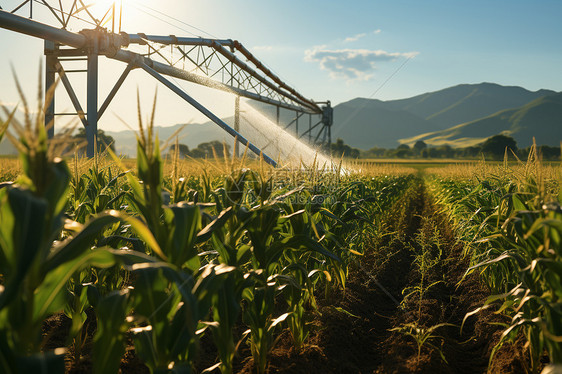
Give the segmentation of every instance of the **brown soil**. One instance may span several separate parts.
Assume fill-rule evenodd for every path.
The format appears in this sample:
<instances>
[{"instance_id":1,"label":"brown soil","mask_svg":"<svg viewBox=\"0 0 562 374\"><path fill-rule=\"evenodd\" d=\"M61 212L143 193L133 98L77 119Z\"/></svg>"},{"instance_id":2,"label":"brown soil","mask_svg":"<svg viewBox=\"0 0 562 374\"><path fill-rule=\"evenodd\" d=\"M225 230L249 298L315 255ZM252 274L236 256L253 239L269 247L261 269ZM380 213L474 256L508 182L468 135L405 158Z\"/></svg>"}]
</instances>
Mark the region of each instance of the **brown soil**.
<instances>
[{"instance_id":1,"label":"brown soil","mask_svg":"<svg viewBox=\"0 0 562 374\"><path fill-rule=\"evenodd\" d=\"M314 320L315 327L305 347L299 353L293 349L289 332L284 330L270 356L268 373L486 373L492 347L499 339L502 329L490 323L503 321L490 311L484 311L469 318L463 326L462 336L459 328L466 314L482 305L489 293L474 273L461 282L468 266L468 259L462 257L463 245L457 241L453 230L426 193L423 183L420 179L388 213L386 219L386 235L372 239L369 250L361 261L349 271L346 291L337 291L326 297L322 291L316 296L319 308ZM419 295L404 298L403 290L419 285L421 280L419 268L414 261L415 257L424 247L423 238L430 238L436 232L439 245L433 244L430 249L432 256L441 258L424 280L424 284L439 283L426 290L420 304ZM526 360L522 353L523 340L514 345L507 344L498 352L491 369L495 373L523 373ZM389 330L413 322L426 328L442 323L455 324L435 330L437 337L430 341L438 349L424 346L419 357L413 338ZM70 321L62 315L55 315L44 323L45 350L66 345ZM122 373L148 373L146 366L135 356L134 347L129 345L120 368ZM198 372L216 363L216 352L209 337L201 341L200 357L196 365ZM241 343L234 369L239 373L253 373L253 364L248 345ZM91 365L87 343L84 356L77 365L71 360L73 352L69 350L68 373L91 373ZM94 330L88 332L90 341ZM440 350L446 360L441 359Z\"/></svg>"}]
</instances>

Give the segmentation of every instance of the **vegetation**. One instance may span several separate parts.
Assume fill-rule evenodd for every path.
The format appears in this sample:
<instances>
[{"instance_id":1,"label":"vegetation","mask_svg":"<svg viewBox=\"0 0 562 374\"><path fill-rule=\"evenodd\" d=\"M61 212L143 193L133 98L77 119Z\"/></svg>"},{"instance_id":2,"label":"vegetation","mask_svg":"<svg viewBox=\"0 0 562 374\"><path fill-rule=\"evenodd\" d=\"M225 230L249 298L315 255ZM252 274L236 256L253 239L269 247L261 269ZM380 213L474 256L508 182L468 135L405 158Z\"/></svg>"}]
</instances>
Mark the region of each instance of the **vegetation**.
<instances>
[{"instance_id":1,"label":"vegetation","mask_svg":"<svg viewBox=\"0 0 562 374\"><path fill-rule=\"evenodd\" d=\"M75 341L74 355L79 362L87 310L92 310L97 321L92 354L95 372L115 372L124 353L127 334L132 334L136 354L152 372L190 371L196 359L198 343L202 334L211 334L216 345L221 372L232 372L232 362L239 340L247 337L257 372L265 372L269 353L275 344L278 329L288 321L297 349L302 346L311 328L307 323L315 308L315 288L321 287L327 291L345 286L350 262L364 250L360 240L366 227L385 209L409 178L399 176L391 178L349 178L316 170L313 164L310 169L287 174L262 167L260 172L235 167L236 160L224 158L229 168L218 177L207 174L187 179L177 177L177 165L172 179L165 180L158 140L153 133L153 123L140 124L136 170L134 176L110 150L115 166L101 167L98 156L85 173L80 174L77 157L72 166L73 176L64 159L54 158L47 145L47 137L40 118L27 118L24 126L14 125L17 135L9 135L20 151L23 169L16 182L0 189L0 245L2 285L0 297L0 339L2 371L8 373L36 370L45 365L55 371L64 371L64 351L41 352L41 331L42 322L54 312L63 310L73 321L70 337ZM241 336L233 335L240 318L250 328ZM388 190L389 194L375 197L380 188Z\"/></svg>"},{"instance_id":2,"label":"vegetation","mask_svg":"<svg viewBox=\"0 0 562 374\"><path fill-rule=\"evenodd\" d=\"M471 265L466 274L478 271L492 294L481 307L467 314L465 320L477 313L492 307L507 318L503 324L504 330L490 357L491 362L494 358L494 354L508 341L514 342L517 338L524 336L529 359L527 371L535 373L541 368L540 358L546 350L551 363L559 364L562 359L560 352L561 322L562 318L558 307L560 282L559 266L562 262L558 246L560 234L560 190L556 179L547 178L534 149L526 165L518 169L502 168L481 182L457 181L446 178L438 178L432 181L435 193L457 223L461 234L470 242L465 248L466 255L470 257Z\"/></svg>"},{"instance_id":3,"label":"vegetation","mask_svg":"<svg viewBox=\"0 0 562 374\"><path fill-rule=\"evenodd\" d=\"M512 137L503 135L494 135L487 139L482 143L467 147L454 148L449 145L433 146L427 146L424 141L419 140L411 147L406 144L402 144L395 149L386 149L376 147L360 153L360 158L369 158L432 159L480 159L484 157L488 160L503 160L507 150L507 156L513 160L517 158L525 161L530 153L532 147L527 147L519 150L516 142ZM555 161L560 161L561 153L560 147L554 147L543 145L535 147L540 154L542 160Z\"/></svg>"},{"instance_id":4,"label":"vegetation","mask_svg":"<svg viewBox=\"0 0 562 374\"><path fill-rule=\"evenodd\" d=\"M221 158L230 156L230 146L215 140L215 141L201 143L194 149L190 150L188 146L184 144L172 144L170 147L170 153L173 154L176 150L176 146L180 158L184 158L188 157L195 158L207 158L212 159L217 157Z\"/></svg>"},{"instance_id":5,"label":"vegetation","mask_svg":"<svg viewBox=\"0 0 562 374\"><path fill-rule=\"evenodd\" d=\"M516 166L481 163L418 173L405 169L337 164L330 170L321 170L313 163L302 168L272 168L261 162L228 156L228 149L213 161L179 159L183 148L176 144L167 158L163 159L153 120L140 124L135 163L119 159L111 149L91 160L55 157L66 148L64 142L48 142L41 116L32 117L24 99L26 117L20 124L9 111L0 136L6 135L19 150L20 159L2 170L0 193L0 366L3 373L76 371L85 360L92 363L91 373L124 371L124 358L132 353L140 366L151 373L234 372L247 368L256 373L270 372L279 346L288 350L285 361L299 357L338 356L339 350L323 348L331 329L340 328L335 340L358 343L351 349L366 353L347 371L386 372L388 368L414 371L455 370L466 361L459 360L458 352L486 357L492 372L506 346L516 351L526 372L538 373L546 363L562 364L560 310L562 214L558 167L542 166L538 151L533 147L527 161ZM50 344L53 333L49 323L63 317L69 324L62 343ZM406 146L399 150L421 154L430 149L419 143L412 149ZM492 341L491 350L468 351L472 341L478 346ZM477 329L474 320L491 329L488 336ZM461 292L468 284L485 297L474 298L475 290ZM369 305L360 292L374 299Z\"/></svg>"},{"instance_id":6,"label":"vegetation","mask_svg":"<svg viewBox=\"0 0 562 374\"><path fill-rule=\"evenodd\" d=\"M340 157L358 158L360 154L360 150L355 148L350 147L350 146L345 144L343 140L339 137L336 141L336 143L332 143L330 147L331 154L336 155Z\"/></svg>"},{"instance_id":7,"label":"vegetation","mask_svg":"<svg viewBox=\"0 0 562 374\"><path fill-rule=\"evenodd\" d=\"M115 142L112 136L106 134L104 130L98 129L97 134L97 152L102 153L105 149L109 147L115 153ZM74 144L78 144L78 148L76 151L80 154L85 154L85 147L87 143L85 129L82 127L78 129L77 133L72 136ZM74 152L74 149L69 151Z\"/></svg>"}]
</instances>

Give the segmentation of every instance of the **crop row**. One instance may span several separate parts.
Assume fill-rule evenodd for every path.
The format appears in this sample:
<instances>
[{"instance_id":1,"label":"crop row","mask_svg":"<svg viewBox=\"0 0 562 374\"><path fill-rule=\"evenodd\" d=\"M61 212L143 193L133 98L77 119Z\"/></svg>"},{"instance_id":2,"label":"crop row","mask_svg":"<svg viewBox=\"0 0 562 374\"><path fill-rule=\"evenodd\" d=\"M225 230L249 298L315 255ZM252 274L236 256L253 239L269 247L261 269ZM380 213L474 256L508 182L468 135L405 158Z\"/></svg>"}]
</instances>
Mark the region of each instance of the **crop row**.
<instances>
[{"instance_id":1,"label":"crop row","mask_svg":"<svg viewBox=\"0 0 562 374\"><path fill-rule=\"evenodd\" d=\"M529 371L535 373L541 368L541 356L546 354L551 364L562 364L562 212L557 181L544 179L540 164L535 158L517 172L507 166L485 180L474 181L453 179L442 177L432 179L430 183L434 194L455 223L459 236L466 242L465 253L472 261L467 273L478 272L492 294L481 307L468 314L465 319L485 309L493 307L495 312L505 317L504 331L492 352L490 361L494 360L494 354L507 342L513 342L522 336L528 342L525 346L528 353Z\"/></svg>"}]
</instances>

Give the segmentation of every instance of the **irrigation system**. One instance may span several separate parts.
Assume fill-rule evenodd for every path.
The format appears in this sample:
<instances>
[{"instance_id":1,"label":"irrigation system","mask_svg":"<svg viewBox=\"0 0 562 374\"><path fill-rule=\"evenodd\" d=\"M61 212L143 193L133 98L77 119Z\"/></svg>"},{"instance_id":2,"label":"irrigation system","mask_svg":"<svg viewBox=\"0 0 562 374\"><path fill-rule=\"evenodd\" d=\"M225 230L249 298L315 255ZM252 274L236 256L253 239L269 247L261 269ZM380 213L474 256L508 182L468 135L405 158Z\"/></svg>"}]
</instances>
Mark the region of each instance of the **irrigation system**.
<instances>
[{"instance_id":1,"label":"irrigation system","mask_svg":"<svg viewBox=\"0 0 562 374\"><path fill-rule=\"evenodd\" d=\"M69 115L78 116L85 129L88 144L86 153L89 158L93 156L97 133L98 122L133 69L141 69L167 87L231 135L240 143L275 167L276 162L248 139L240 131L240 97L246 98L272 105L276 108L277 125L281 126L280 109L290 110L296 114L289 124L283 124L285 129L294 128L295 136L316 145L326 145L331 143L331 128L333 121L333 110L329 101L317 102L306 98L286 83L269 69L238 41L227 39L149 35L142 33L131 34L121 31L122 2L114 1L101 19L90 12L94 2L86 0L26 0L9 11L0 0L0 28L43 39L46 63L45 86L46 91L55 84L58 74L76 112L68 113L55 113L55 96L46 107L45 124L49 124L49 136L54 137L54 124L56 116ZM176 84L175 78L235 94L234 128L230 126ZM100 56L126 63L126 67L103 102L99 100L98 83L100 76L98 61ZM86 74L86 106L85 111L68 76L71 72ZM73 61L86 61L86 69L65 69L65 65ZM68 31L77 22L90 26L78 32Z\"/></svg>"}]
</instances>

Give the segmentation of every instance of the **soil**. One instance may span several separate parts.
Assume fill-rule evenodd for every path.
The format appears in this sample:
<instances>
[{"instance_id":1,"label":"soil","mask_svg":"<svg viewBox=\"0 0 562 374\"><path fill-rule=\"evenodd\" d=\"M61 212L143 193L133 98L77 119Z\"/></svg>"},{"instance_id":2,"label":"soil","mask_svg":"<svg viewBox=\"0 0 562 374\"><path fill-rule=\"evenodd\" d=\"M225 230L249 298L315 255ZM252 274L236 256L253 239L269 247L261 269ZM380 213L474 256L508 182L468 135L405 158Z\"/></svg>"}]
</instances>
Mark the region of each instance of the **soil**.
<instances>
[{"instance_id":1,"label":"soil","mask_svg":"<svg viewBox=\"0 0 562 374\"><path fill-rule=\"evenodd\" d=\"M386 214L386 235L370 238L365 256L349 272L345 291L336 291L326 297L322 289L317 295L318 310L313 320L314 328L304 348L298 353L293 347L288 330L282 332L270 356L268 373L486 373L492 347L498 342L502 329L493 323L504 322L489 309L466 319L461 334L460 327L466 314L483 305L489 293L474 273L464 278L469 259L463 257L463 244L457 241L454 231L425 190L420 178ZM507 344L497 353L490 370L495 373L524 373L527 360L522 353L524 342L521 338L516 344ZM55 315L45 322L45 350L66 345L70 321L64 315ZM444 323L451 324L437 328L418 354L417 345L412 337L394 330L410 323L425 329ZM210 339L205 337L201 342L200 357L195 366L198 372L216 363L216 352ZM147 369L135 355L133 346L129 345L120 367L121 373L149 373ZM82 359L74 361L72 349L68 352L67 373L91 373L91 365L87 342ZM248 345L242 342L234 366L237 373L253 373L253 363ZM423 277L425 288L421 298L418 292L405 296L423 281L419 265L419 253L427 252L429 260L439 259Z\"/></svg>"}]
</instances>

